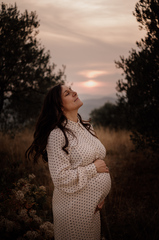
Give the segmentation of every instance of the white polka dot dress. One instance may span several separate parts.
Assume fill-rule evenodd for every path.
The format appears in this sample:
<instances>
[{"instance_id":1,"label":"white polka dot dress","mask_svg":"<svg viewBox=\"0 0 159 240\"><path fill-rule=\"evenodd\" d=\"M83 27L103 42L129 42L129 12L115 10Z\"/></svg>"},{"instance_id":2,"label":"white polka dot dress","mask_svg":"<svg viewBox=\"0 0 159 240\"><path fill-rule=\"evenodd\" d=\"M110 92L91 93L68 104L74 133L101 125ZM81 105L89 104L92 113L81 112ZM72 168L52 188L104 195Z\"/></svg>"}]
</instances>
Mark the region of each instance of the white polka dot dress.
<instances>
[{"instance_id":1,"label":"white polka dot dress","mask_svg":"<svg viewBox=\"0 0 159 240\"><path fill-rule=\"evenodd\" d=\"M68 155L61 149L65 144L65 139L63 133L59 128L55 128L49 135L47 147L48 161L50 173L54 184L53 201L54 234L56 240L100 240L100 215L99 211L94 213L97 205L108 195L111 187L111 181L109 173L97 173L96 168L93 162L98 158L104 159L106 152L105 148L98 139L90 134L79 121L76 123L72 121L68 120L66 127L72 130L76 137L74 137L68 133L67 134L69 142L68 149Z\"/></svg>"}]
</instances>

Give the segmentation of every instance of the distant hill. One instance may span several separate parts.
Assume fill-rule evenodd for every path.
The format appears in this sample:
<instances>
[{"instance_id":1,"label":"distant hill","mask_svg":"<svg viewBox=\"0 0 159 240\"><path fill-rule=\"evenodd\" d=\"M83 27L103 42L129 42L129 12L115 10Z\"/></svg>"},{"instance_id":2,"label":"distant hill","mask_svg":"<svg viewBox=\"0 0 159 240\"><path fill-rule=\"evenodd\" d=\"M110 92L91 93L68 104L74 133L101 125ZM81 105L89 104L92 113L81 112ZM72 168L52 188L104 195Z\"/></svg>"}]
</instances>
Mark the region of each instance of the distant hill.
<instances>
[{"instance_id":1,"label":"distant hill","mask_svg":"<svg viewBox=\"0 0 159 240\"><path fill-rule=\"evenodd\" d=\"M116 98L114 97L101 97L103 98L98 98L82 100L83 104L83 106L79 109L79 113L82 117L84 120L88 120L90 117L90 115L89 115L92 110L102 107L104 104L108 102L111 103L115 104L116 102Z\"/></svg>"}]
</instances>

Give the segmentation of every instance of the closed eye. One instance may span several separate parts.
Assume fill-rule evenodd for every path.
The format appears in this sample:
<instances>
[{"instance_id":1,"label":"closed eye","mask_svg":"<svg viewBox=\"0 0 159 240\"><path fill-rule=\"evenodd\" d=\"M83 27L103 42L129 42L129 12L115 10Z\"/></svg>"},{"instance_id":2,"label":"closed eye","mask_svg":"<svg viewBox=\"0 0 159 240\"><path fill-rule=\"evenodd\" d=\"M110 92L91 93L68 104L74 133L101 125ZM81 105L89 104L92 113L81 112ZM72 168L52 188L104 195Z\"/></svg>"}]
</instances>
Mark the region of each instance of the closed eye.
<instances>
[{"instance_id":1,"label":"closed eye","mask_svg":"<svg viewBox=\"0 0 159 240\"><path fill-rule=\"evenodd\" d=\"M67 90L65 93L66 93L65 96L68 96L70 93L71 92Z\"/></svg>"},{"instance_id":2,"label":"closed eye","mask_svg":"<svg viewBox=\"0 0 159 240\"><path fill-rule=\"evenodd\" d=\"M65 94L66 92L65 97L69 95L71 91L72 93L73 91L70 86L68 91L67 89L65 92Z\"/></svg>"}]
</instances>

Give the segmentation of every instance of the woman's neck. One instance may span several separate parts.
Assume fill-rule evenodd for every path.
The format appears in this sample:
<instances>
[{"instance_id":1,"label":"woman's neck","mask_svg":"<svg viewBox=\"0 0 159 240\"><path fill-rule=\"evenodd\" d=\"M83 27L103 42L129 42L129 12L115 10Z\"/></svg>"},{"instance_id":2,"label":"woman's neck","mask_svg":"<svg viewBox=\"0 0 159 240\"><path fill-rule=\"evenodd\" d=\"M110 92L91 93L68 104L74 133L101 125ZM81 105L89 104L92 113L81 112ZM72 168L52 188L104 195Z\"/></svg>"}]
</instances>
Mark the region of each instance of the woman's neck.
<instances>
[{"instance_id":1,"label":"woman's neck","mask_svg":"<svg viewBox=\"0 0 159 240\"><path fill-rule=\"evenodd\" d=\"M70 112L66 114L65 113L66 118L74 122L77 122L78 120L78 116L77 112Z\"/></svg>"}]
</instances>

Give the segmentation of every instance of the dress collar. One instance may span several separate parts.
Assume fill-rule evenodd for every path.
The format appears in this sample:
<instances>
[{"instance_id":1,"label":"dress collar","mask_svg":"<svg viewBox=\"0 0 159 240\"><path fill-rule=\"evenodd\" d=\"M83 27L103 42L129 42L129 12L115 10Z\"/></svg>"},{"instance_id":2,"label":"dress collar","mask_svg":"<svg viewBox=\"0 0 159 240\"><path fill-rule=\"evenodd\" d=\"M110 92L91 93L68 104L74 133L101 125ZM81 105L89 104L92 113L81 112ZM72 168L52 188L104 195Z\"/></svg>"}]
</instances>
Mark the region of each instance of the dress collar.
<instances>
[{"instance_id":1,"label":"dress collar","mask_svg":"<svg viewBox=\"0 0 159 240\"><path fill-rule=\"evenodd\" d=\"M77 121L78 122L75 122L71 120L67 119L67 122L66 127L73 131L77 131L81 129L79 128L84 129L86 128L80 123L79 117Z\"/></svg>"}]
</instances>

